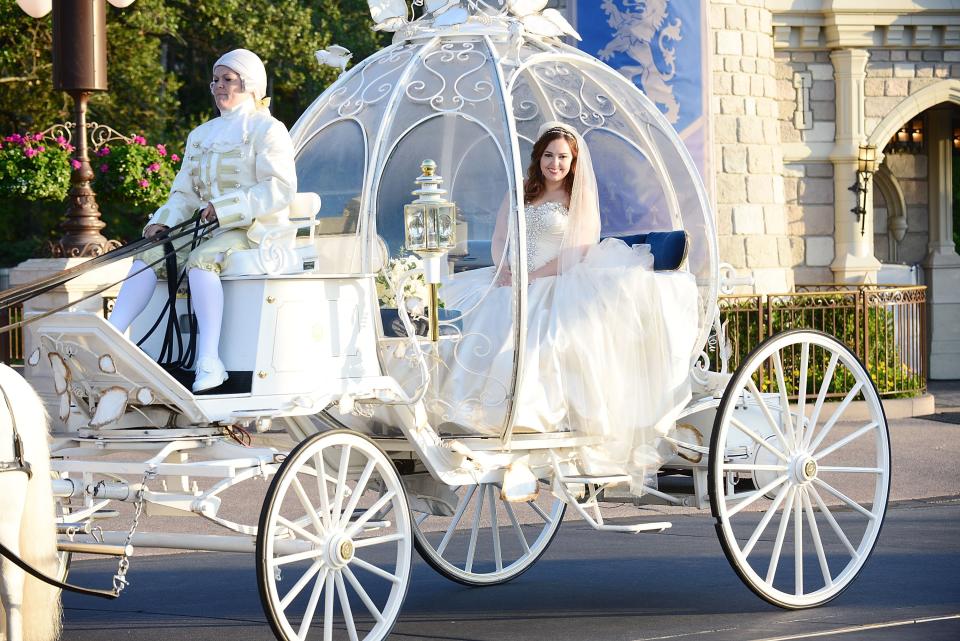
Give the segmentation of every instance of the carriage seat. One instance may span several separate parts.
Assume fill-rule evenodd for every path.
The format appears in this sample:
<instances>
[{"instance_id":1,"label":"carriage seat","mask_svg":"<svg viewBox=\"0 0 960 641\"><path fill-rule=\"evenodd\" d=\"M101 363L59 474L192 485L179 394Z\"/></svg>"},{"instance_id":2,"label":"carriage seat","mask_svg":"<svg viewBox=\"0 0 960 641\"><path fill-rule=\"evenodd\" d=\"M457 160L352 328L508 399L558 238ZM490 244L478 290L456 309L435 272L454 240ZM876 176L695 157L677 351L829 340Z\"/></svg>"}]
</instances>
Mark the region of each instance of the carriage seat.
<instances>
[{"instance_id":1,"label":"carriage seat","mask_svg":"<svg viewBox=\"0 0 960 641\"><path fill-rule=\"evenodd\" d=\"M654 257L654 271L674 271L679 269L683 264L686 258L688 250L688 237L685 230L673 230L671 231L658 231L621 236L612 236L623 241L628 245L646 244L650 246L651 253Z\"/></svg>"},{"instance_id":2,"label":"carriage seat","mask_svg":"<svg viewBox=\"0 0 960 641\"><path fill-rule=\"evenodd\" d=\"M314 242L315 228L317 224L316 215L320 210L321 200L318 194L311 192L297 193L289 206L285 223L271 227L256 248L231 252L225 259L220 276L273 275L299 273L313 268L317 259L317 250Z\"/></svg>"}]
</instances>

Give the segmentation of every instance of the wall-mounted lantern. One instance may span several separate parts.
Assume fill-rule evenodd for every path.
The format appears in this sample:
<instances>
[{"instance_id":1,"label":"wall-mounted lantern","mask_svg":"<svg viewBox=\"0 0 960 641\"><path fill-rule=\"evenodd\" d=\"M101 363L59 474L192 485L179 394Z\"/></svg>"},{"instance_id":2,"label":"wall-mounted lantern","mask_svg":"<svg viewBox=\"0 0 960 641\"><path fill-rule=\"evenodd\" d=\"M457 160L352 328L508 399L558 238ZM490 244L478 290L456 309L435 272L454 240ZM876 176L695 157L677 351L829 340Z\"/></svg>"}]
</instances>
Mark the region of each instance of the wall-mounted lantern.
<instances>
[{"instance_id":1,"label":"wall-mounted lantern","mask_svg":"<svg viewBox=\"0 0 960 641\"><path fill-rule=\"evenodd\" d=\"M856 177L856 182L849 189L856 194L856 204L851 210L856 216L861 226L861 235L865 234L866 206L870 180L877 167L877 149L875 145L860 145L858 151Z\"/></svg>"}]
</instances>

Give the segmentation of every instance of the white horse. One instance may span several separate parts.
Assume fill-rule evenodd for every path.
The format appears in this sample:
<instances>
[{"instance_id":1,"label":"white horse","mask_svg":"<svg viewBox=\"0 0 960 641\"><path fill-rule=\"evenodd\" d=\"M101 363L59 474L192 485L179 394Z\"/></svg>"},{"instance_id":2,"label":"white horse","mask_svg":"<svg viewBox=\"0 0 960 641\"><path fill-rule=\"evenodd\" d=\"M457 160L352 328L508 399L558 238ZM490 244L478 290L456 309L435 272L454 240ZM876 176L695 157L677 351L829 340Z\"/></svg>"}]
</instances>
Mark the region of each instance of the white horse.
<instances>
[{"instance_id":1,"label":"white horse","mask_svg":"<svg viewBox=\"0 0 960 641\"><path fill-rule=\"evenodd\" d=\"M30 385L19 374L5 365L0 365L0 434L0 542L32 566L49 576L55 576L58 567L54 504L49 463L48 418L43 404ZM59 637L61 626L60 591L28 575L7 559L0 557L0 638L9 641L53 641ZM32 476L21 470L5 468L15 467L14 424L22 442L22 458L30 465Z\"/></svg>"}]
</instances>

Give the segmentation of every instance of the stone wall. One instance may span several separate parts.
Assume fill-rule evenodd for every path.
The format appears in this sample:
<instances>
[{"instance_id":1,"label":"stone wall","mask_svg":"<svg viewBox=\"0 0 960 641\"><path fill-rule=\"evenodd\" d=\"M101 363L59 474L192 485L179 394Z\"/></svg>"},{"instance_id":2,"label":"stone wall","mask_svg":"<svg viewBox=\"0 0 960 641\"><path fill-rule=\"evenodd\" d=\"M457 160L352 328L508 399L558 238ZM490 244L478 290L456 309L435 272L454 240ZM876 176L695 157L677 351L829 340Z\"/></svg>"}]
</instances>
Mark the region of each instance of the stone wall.
<instances>
[{"instance_id":1,"label":"stone wall","mask_svg":"<svg viewBox=\"0 0 960 641\"><path fill-rule=\"evenodd\" d=\"M784 201L783 158L780 142L771 13L753 0L714 0L711 5L713 94L712 98L714 150L717 163L716 196L720 259L753 276L757 291L787 291L793 286L791 266L802 252L802 248L788 238Z\"/></svg>"}]
</instances>

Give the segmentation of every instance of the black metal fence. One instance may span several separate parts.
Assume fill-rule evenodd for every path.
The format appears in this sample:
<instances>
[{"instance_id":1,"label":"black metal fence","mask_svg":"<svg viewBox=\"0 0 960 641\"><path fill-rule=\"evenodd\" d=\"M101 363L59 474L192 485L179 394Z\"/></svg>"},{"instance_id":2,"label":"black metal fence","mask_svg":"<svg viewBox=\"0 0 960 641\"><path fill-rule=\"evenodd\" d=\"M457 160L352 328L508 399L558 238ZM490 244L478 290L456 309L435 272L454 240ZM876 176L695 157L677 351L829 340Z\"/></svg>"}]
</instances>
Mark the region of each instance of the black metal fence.
<instances>
[{"instance_id":1,"label":"black metal fence","mask_svg":"<svg viewBox=\"0 0 960 641\"><path fill-rule=\"evenodd\" d=\"M928 366L926 326L926 286L899 286L819 284L797 286L796 292L781 294L720 296L721 321L726 323L726 333L731 349L730 369L735 369L742 359L765 338L786 330L799 328L816 329L835 336L848 345L864 363L876 384L881 396L915 396L925 392ZM831 396L842 395L847 391L845 381L838 381L831 389ZM716 354L711 354L711 362L718 363Z\"/></svg>"}]
</instances>

